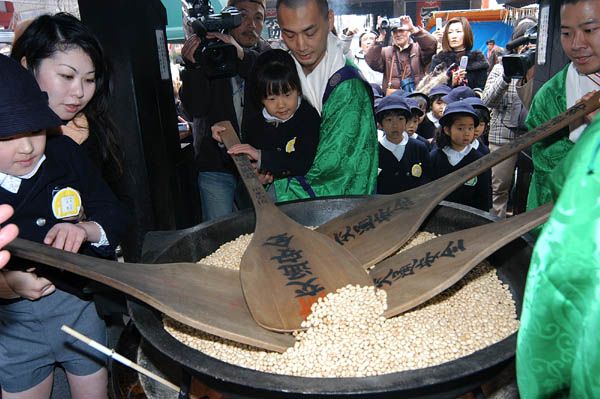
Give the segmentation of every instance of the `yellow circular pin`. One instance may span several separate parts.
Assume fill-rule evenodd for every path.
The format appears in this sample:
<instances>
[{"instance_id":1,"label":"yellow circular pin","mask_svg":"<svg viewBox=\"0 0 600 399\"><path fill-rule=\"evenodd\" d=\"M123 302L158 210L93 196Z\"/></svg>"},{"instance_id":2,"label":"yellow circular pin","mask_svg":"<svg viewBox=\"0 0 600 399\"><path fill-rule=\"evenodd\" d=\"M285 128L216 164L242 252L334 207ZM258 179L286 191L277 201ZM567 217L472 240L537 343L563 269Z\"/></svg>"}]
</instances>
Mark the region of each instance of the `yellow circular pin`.
<instances>
[{"instance_id":1,"label":"yellow circular pin","mask_svg":"<svg viewBox=\"0 0 600 399\"><path fill-rule=\"evenodd\" d=\"M62 219L79 215L81 208L81 197L78 191L72 188L68 187L55 192L52 199L52 208L54 215L57 219Z\"/></svg>"},{"instance_id":2,"label":"yellow circular pin","mask_svg":"<svg viewBox=\"0 0 600 399\"><path fill-rule=\"evenodd\" d=\"M411 172L412 176L417 177L421 177L422 173L422 168L420 164L414 164L412 167Z\"/></svg>"}]
</instances>

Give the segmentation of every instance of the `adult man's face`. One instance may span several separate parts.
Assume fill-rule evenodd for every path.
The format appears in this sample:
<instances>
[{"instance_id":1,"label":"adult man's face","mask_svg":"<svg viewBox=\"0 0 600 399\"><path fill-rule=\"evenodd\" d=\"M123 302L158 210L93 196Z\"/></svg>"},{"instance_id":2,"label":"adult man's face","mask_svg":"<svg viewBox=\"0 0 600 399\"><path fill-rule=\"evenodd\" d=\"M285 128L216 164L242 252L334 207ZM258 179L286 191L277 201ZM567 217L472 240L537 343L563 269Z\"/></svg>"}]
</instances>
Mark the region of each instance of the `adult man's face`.
<instances>
[{"instance_id":1,"label":"adult man's face","mask_svg":"<svg viewBox=\"0 0 600 399\"><path fill-rule=\"evenodd\" d=\"M333 11L330 9L326 18L322 15L319 10L315 0L310 0L307 4L298 8L294 9L281 4L277 12L278 20L281 31L281 35L285 43L302 67L306 75L312 72L322 60L327 50L327 37L330 31L333 27Z\"/></svg>"},{"instance_id":2,"label":"adult man's face","mask_svg":"<svg viewBox=\"0 0 600 399\"><path fill-rule=\"evenodd\" d=\"M492 50L494 46L494 44L492 43L488 43L487 45L488 51L492 51Z\"/></svg>"},{"instance_id":3,"label":"adult man's face","mask_svg":"<svg viewBox=\"0 0 600 399\"><path fill-rule=\"evenodd\" d=\"M363 35L363 36L360 43L360 47L365 54L371 46L375 43L376 37L373 33L367 33Z\"/></svg>"},{"instance_id":4,"label":"adult man's face","mask_svg":"<svg viewBox=\"0 0 600 399\"><path fill-rule=\"evenodd\" d=\"M242 16L242 23L237 27L231 30L230 35L243 47L252 47L258 42L263 29L265 12L262 6L257 3L249 1L243 1L235 3L235 6L240 12Z\"/></svg>"},{"instance_id":5,"label":"adult man's face","mask_svg":"<svg viewBox=\"0 0 600 399\"><path fill-rule=\"evenodd\" d=\"M561 43L564 50L568 57L573 63L579 73L588 74L600 72L600 2L595 0L581 1L575 4L568 4L561 7L560 18L561 16Z\"/></svg>"},{"instance_id":6,"label":"adult man's face","mask_svg":"<svg viewBox=\"0 0 600 399\"><path fill-rule=\"evenodd\" d=\"M403 48L408 44L410 37L410 33L408 30L402 29L394 29L392 32L392 37L394 44L401 48Z\"/></svg>"}]
</instances>

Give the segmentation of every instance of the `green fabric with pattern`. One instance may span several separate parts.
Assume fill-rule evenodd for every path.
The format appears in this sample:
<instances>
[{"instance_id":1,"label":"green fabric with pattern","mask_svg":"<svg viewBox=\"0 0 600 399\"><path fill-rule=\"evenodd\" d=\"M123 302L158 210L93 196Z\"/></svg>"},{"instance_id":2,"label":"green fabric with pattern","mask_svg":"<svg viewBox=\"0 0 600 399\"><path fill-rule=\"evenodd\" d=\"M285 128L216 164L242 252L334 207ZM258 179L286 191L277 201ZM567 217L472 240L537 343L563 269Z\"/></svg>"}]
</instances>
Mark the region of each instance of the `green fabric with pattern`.
<instances>
[{"instance_id":1,"label":"green fabric with pattern","mask_svg":"<svg viewBox=\"0 0 600 399\"><path fill-rule=\"evenodd\" d=\"M564 158L569 151L573 148L574 144L569 138L569 131L567 127L532 146L532 157L534 169L529 189L527 204L528 211L551 201L553 197L549 184L549 180L553 170ZM555 117L566 110L566 82L567 66L543 85L535 96L531 105L526 122L528 128L533 129ZM536 229L538 233L541 228Z\"/></svg>"},{"instance_id":2,"label":"green fabric with pattern","mask_svg":"<svg viewBox=\"0 0 600 399\"><path fill-rule=\"evenodd\" d=\"M600 398L600 117L596 117L549 179L549 191L557 202L535 245L527 280L516 353L519 390L522 398L571 398L575 399Z\"/></svg>"}]
</instances>

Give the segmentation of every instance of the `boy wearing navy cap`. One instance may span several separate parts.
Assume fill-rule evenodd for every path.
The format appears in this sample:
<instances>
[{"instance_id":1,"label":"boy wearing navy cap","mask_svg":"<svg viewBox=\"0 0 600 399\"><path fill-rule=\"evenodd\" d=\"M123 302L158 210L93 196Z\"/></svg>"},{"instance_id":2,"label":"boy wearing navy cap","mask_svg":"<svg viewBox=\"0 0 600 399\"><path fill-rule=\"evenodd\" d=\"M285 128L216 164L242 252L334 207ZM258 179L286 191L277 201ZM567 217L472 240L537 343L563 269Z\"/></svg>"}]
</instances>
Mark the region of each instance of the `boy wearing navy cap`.
<instances>
[{"instance_id":1,"label":"boy wearing navy cap","mask_svg":"<svg viewBox=\"0 0 600 399\"><path fill-rule=\"evenodd\" d=\"M33 75L12 59L0 55L0 202L14 206L14 214L8 221L18 226L20 237L72 252L78 252L114 259L115 249L127 227L128 215L79 146L67 136L46 137L46 129L61 126L61 120L49 109L47 94L41 91ZM73 397L97 398L106 397L107 373L105 366L106 358L61 331L60 327L65 324L101 343L106 344L106 327L97 314L94 304L60 289L60 279L39 277L36 267L14 257L0 273L0 380L3 398L16 396L29 398L50 397L55 364L60 363L66 371Z\"/></svg>"},{"instance_id":2,"label":"boy wearing navy cap","mask_svg":"<svg viewBox=\"0 0 600 399\"><path fill-rule=\"evenodd\" d=\"M386 133L379 141L379 172L377 180L377 194L392 194L411 189L431 181L431 170L428 150L423 143L409 137L405 130L407 121L412 115L410 107L405 98L398 95L389 95L381 100L376 115L378 123Z\"/></svg>"},{"instance_id":3,"label":"boy wearing navy cap","mask_svg":"<svg viewBox=\"0 0 600 399\"><path fill-rule=\"evenodd\" d=\"M471 145L475 127L479 122L479 117L473 106L463 101L456 101L447 106L440 121L442 128L436 137L437 147L431 153L433 175L434 179L445 176L482 157L481 153L473 149ZM490 174L489 170L468 181L448 196L445 200L459 203L480 209L487 212L491 203Z\"/></svg>"},{"instance_id":4,"label":"boy wearing navy cap","mask_svg":"<svg viewBox=\"0 0 600 399\"><path fill-rule=\"evenodd\" d=\"M405 100L409 106L411 113L411 115L407 121L406 125L405 130L409 137L423 143L429 152L433 149L433 145L430 141L418 134L418 129L421 118L424 117L424 113L418 102L414 99L408 96Z\"/></svg>"},{"instance_id":5,"label":"boy wearing navy cap","mask_svg":"<svg viewBox=\"0 0 600 399\"><path fill-rule=\"evenodd\" d=\"M464 99L465 102L473 106L479 117L479 123L474 130L474 138L471 144L474 149L485 155L491 153L487 145L486 146L485 138L489 130L490 114L489 110L483 103L479 97L469 97Z\"/></svg>"}]
</instances>

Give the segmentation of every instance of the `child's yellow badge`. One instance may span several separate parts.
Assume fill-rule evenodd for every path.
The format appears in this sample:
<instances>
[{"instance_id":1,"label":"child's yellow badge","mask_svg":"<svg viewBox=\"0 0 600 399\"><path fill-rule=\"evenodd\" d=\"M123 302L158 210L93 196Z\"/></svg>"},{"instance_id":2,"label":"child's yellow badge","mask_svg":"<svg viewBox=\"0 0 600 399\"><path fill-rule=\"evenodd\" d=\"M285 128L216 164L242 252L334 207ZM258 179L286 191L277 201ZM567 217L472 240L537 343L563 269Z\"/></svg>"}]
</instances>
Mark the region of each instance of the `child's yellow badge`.
<instances>
[{"instance_id":1,"label":"child's yellow badge","mask_svg":"<svg viewBox=\"0 0 600 399\"><path fill-rule=\"evenodd\" d=\"M52 199L52 208L54 215L57 219L62 219L79 215L81 208L81 198L78 191L70 187L66 187L55 192Z\"/></svg>"},{"instance_id":2,"label":"child's yellow badge","mask_svg":"<svg viewBox=\"0 0 600 399\"><path fill-rule=\"evenodd\" d=\"M422 173L422 168L420 164L415 164L412 166L411 173L413 177L421 177Z\"/></svg>"},{"instance_id":3,"label":"child's yellow badge","mask_svg":"<svg viewBox=\"0 0 600 399\"><path fill-rule=\"evenodd\" d=\"M286 153L290 153L295 151L295 147L296 137L294 137L294 138L288 141L286 145Z\"/></svg>"}]
</instances>

